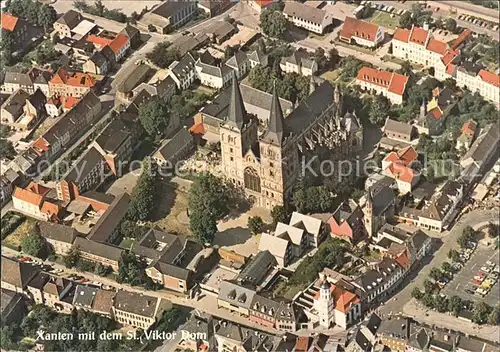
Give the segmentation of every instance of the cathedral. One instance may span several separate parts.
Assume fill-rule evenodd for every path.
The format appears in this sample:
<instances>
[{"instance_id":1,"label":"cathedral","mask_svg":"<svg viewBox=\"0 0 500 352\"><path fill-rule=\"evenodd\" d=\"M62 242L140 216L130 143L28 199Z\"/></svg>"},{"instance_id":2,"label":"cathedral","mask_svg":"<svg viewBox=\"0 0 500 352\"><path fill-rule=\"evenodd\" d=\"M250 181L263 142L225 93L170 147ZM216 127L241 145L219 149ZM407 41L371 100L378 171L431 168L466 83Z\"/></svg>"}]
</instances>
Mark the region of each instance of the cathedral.
<instances>
[{"instance_id":1,"label":"cathedral","mask_svg":"<svg viewBox=\"0 0 500 352\"><path fill-rule=\"evenodd\" d=\"M285 199L290 197L294 186L302 173L301 165L303 154L314 153L317 148L323 147L343 157L361 150L363 140L361 124L355 114L348 113L342 116L342 96L338 87L333 87L327 80L316 87L312 81L309 95L285 119L282 111L278 96L274 87L268 124L264 132L259 134L259 120L246 112L237 79L233 77L229 107L227 118L220 126L221 158L222 167L227 178L236 185L243 188L247 196L256 205L270 209L277 205L282 205Z\"/></svg>"}]
</instances>

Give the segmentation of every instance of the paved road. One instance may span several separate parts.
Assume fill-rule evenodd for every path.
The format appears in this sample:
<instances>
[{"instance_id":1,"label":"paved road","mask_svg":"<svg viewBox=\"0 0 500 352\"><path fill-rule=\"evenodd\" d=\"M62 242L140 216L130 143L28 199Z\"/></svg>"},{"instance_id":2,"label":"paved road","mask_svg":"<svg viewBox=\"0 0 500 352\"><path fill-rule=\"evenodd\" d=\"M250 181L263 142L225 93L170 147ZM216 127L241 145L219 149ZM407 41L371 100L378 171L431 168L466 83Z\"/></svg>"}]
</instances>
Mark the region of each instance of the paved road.
<instances>
[{"instance_id":1,"label":"paved road","mask_svg":"<svg viewBox=\"0 0 500 352\"><path fill-rule=\"evenodd\" d=\"M466 1L446 0L435 0L433 1L429 1L426 3L433 5L434 3L439 4L444 8L448 8L451 7L455 10L460 14L472 15L476 17L479 17L484 19L499 24L499 13L498 9L492 9L477 5L471 3Z\"/></svg>"}]
</instances>

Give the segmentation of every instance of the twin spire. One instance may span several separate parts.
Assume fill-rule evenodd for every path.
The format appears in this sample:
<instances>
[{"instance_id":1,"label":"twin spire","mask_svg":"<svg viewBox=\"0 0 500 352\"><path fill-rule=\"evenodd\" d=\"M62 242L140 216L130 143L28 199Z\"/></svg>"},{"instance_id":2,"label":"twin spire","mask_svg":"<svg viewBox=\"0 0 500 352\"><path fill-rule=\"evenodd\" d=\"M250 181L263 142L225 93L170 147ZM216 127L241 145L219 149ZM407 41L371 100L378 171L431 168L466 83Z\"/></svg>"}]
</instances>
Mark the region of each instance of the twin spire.
<instances>
[{"instance_id":1,"label":"twin spire","mask_svg":"<svg viewBox=\"0 0 500 352\"><path fill-rule=\"evenodd\" d=\"M235 71L233 71L232 84L231 94L230 99L229 111L227 124L242 131L243 126L248 122L247 112L244 105Z\"/></svg>"},{"instance_id":2,"label":"twin spire","mask_svg":"<svg viewBox=\"0 0 500 352\"><path fill-rule=\"evenodd\" d=\"M262 139L267 142L281 146L284 140L284 118L281 106L278 95L276 89L276 85L274 80L273 85L273 93L269 118L267 131L266 132Z\"/></svg>"}]
</instances>

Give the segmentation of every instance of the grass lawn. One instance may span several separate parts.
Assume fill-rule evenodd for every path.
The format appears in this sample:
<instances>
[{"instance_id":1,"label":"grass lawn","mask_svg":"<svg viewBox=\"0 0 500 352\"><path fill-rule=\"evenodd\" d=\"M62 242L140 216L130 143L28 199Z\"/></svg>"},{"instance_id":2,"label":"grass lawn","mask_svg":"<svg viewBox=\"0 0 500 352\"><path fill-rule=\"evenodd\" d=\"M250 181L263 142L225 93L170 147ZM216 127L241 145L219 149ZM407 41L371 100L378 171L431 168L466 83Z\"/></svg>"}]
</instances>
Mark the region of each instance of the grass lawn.
<instances>
[{"instance_id":1,"label":"grass lawn","mask_svg":"<svg viewBox=\"0 0 500 352\"><path fill-rule=\"evenodd\" d=\"M187 236L191 235L188 224L182 221L179 221L179 218L184 219L188 219L185 213L188 207L188 194L185 192L175 188L168 184L162 182L158 187L158 201L156 205L156 212L153 218L157 220L152 223L153 226L157 226L161 229Z\"/></svg>"},{"instance_id":2,"label":"grass lawn","mask_svg":"<svg viewBox=\"0 0 500 352\"><path fill-rule=\"evenodd\" d=\"M272 293L278 296L283 297L290 299L294 299L292 298L299 292L305 289L308 285L309 284L297 285L298 286L292 285L287 281L283 279L280 279L275 285Z\"/></svg>"},{"instance_id":3,"label":"grass lawn","mask_svg":"<svg viewBox=\"0 0 500 352\"><path fill-rule=\"evenodd\" d=\"M395 14L394 18L391 18L391 14L390 14L386 12L376 10L371 18L367 19L369 22L380 26L383 27L395 30L398 27L399 23L399 16Z\"/></svg>"},{"instance_id":4,"label":"grass lawn","mask_svg":"<svg viewBox=\"0 0 500 352\"><path fill-rule=\"evenodd\" d=\"M328 71L323 73L320 77L327 80L331 82L335 82L338 78L340 75L341 71L340 69L336 69L334 70Z\"/></svg>"},{"instance_id":5,"label":"grass lawn","mask_svg":"<svg viewBox=\"0 0 500 352\"><path fill-rule=\"evenodd\" d=\"M3 240L3 244L11 248L15 248L19 247L23 238L32 233L35 225L36 224L35 220L30 218L26 218L23 223L22 223L10 234Z\"/></svg>"},{"instance_id":6,"label":"grass lawn","mask_svg":"<svg viewBox=\"0 0 500 352\"><path fill-rule=\"evenodd\" d=\"M202 85L201 84L193 90L194 93L201 94L205 94L211 96L216 92L216 90Z\"/></svg>"},{"instance_id":7,"label":"grass lawn","mask_svg":"<svg viewBox=\"0 0 500 352\"><path fill-rule=\"evenodd\" d=\"M120 242L119 246L120 248L127 249L127 250L130 249L135 241L135 239L131 238L125 238Z\"/></svg>"},{"instance_id":8,"label":"grass lawn","mask_svg":"<svg viewBox=\"0 0 500 352\"><path fill-rule=\"evenodd\" d=\"M357 45L352 45L340 40L336 40L338 39L334 40L335 45L339 45L342 46L370 55L374 56L375 55L375 51L373 51L367 48Z\"/></svg>"}]
</instances>

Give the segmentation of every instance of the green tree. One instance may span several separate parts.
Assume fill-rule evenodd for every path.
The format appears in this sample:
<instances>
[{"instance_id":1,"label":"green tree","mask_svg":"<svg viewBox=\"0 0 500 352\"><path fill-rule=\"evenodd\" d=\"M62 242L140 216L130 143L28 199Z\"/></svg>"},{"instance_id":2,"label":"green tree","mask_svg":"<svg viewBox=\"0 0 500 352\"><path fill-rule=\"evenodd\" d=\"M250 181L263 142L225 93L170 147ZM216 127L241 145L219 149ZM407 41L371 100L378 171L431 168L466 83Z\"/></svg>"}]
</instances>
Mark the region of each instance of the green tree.
<instances>
[{"instance_id":1,"label":"green tree","mask_svg":"<svg viewBox=\"0 0 500 352\"><path fill-rule=\"evenodd\" d=\"M196 211L191 213L189 219L190 225L190 229L199 242L203 244L212 242L218 230L217 228L217 224L215 215L210 212L199 213Z\"/></svg>"},{"instance_id":2,"label":"green tree","mask_svg":"<svg viewBox=\"0 0 500 352\"><path fill-rule=\"evenodd\" d=\"M102 0L96 0L94 3L94 7L96 10L97 11L97 15L102 17L103 16L106 9L106 8L102 2Z\"/></svg>"},{"instance_id":3,"label":"green tree","mask_svg":"<svg viewBox=\"0 0 500 352\"><path fill-rule=\"evenodd\" d=\"M260 19L260 26L262 30L266 35L277 38L282 38L287 29L289 24L287 19L285 17L282 12L276 11L272 9L265 9L261 12Z\"/></svg>"},{"instance_id":4,"label":"green tree","mask_svg":"<svg viewBox=\"0 0 500 352\"><path fill-rule=\"evenodd\" d=\"M55 9L47 4L42 4L37 14L37 21L38 25L42 27L46 30L51 27L56 20L57 18L57 13Z\"/></svg>"},{"instance_id":5,"label":"green tree","mask_svg":"<svg viewBox=\"0 0 500 352\"><path fill-rule=\"evenodd\" d=\"M21 244L21 248L24 253L37 257L42 256L46 254L46 242L44 238L40 234L40 233L35 231L34 233L29 234L22 239Z\"/></svg>"},{"instance_id":6,"label":"green tree","mask_svg":"<svg viewBox=\"0 0 500 352\"><path fill-rule=\"evenodd\" d=\"M457 29L457 24L456 20L450 17L448 17L445 22L445 26L448 31L455 33Z\"/></svg>"},{"instance_id":7,"label":"green tree","mask_svg":"<svg viewBox=\"0 0 500 352\"><path fill-rule=\"evenodd\" d=\"M337 49L333 47L329 50L328 55L328 61L329 67L330 69L334 69L336 66L338 62L339 58L339 54Z\"/></svg>"},{"instance_id":8,"label":"green tree","mask_svg":"<svg viewBox=\"0 0 500 352\"><path fill-rule=\"evenodd\" d=\"M452 260L454 262L458 262L459 260L459 252L454 249L450 249L448 253L448 258Z\"/></svg>"},{"instance_id":9,"label":"green tree","mask_svg":"<svg viewBox=\"0 0 500 352\"><path fill-rule=\"evenodd\" d=\"M311 186L306 188L300 187L294 191L293 196L293 203L299 212L304 213L319 212L323 212L328 210L332 208L333 204L333 198L331 195L329 190L324 186Z\"/></svg>"},{"instance_id":10,"label":"green tree","mask_svg":"<svg viewBox=\"0 0 500 352\"><path fill-rule=\"evenodd\" d=\"M423 295L422 291L417 287L414 287L411 294L413 298L417 299L418 300L422 299Z\"/></svg>"},{"instance_id":11,"label":"green tree","mask_svg":"<svg viewBox=\"0 0 500 352\"><path fill-rule=\"evenodd\" d=\"M252 216L254 217L249 217L247 225L250 231L253 235L255 235L261 232L262 232L264 224L264 223L261 217L257 216Z\"/></svg>"},{"instance_id":12,"label":"green tree","mask_svg":"<svg viewBox=\"0 0 500 352\"><path fill-rule=\"evenodd\" d=\"M425 293L422 298L421 302L427 307L430 308L434 308L435 301L433 296L432 293L425 292Z\"/></svg>"},{"instance_id":13,"label":"green tree","mask_svg":"<svg viewBox=\"0 0 500 352\"><path fill-rule=\"evenodd\" d=\"M170 114L168 106L165 102L157 98L154 98L149 101L144 103L139 106L139 118L142 126L149 136L153 138L157 138L162 136L166 129L169 123L170 119Z\"/></svg>"},{"instance_id":14,"label":"green tree","mask_svg":"<svg viewBox=\"0 0 500 352\"><path fill-rule=\"evenodd\" d=\"M96 263L94 270L94 273L97 275L102 276L106 276L112 272L113 271L111 267L112 266L107 266L103 265L100 263Z\"/></svg>"},{"instance_id":15,"label":"green tree","mask_svg":"<svg viewBox=\"0 0 500 352\"><path fill-rule=\"evenodd\" d=\"M365 66L372 67L369 63L362 61L358 59L353 56L347 56L342 59L341 64L342 69L341 73L341 77L343 81L347 82L351 80L356 77L361 68Z\"/></svg>"},{"instance_id":16,"label":"green tree","mask_svg":"<svg viewBox=\"0 0 500 352\"><path fill-rule=\"evenodd\" d=\"M229 213L228 203L229 201L229 195L227 187L222 181L222 180L208 173L202 173L195 181L190 188L188 196L188 205L190 213L196 212L200 214L212 213L215 217L215 219L221 219Z\"/></svg>"},{"instance_id":17,"label":"green tree","mask_svg":"<svg viewBox=\"0 0 500 352\"><path fill-rule=\"evenodd\" d=\"M402 61L400 69L397 70L397 73L410 77L412 77L414 73L413 72L413 71L411 63L407 60L403 62Z\"/></svg>"},{"instance_id":18,"label":"green tree","mask_svg":"<svg viewBox=\"0 0 500 352\"><path fill-rule=\"evenodd\" d=\"M500 320L500 305L497 304L493 309L489 315L488 318L487 323L495 326L499 324Z\"/></svg>"},{"instance_id":19,"label":"green tree","mask_svg":"<svg viewBox=\"0 0 500 352\"><path fill-rule=\"evenodd\" d=\"M431 165L429 165L426 170L426 178L429 183L433 183L435 179L435 171L433 166Z\"/></svg>"},{"instance_id":20,"label":"green tree","mask_svg":"<svg viewBox=\"0 0 500 352\"><path fill-rule=\"evenodd\" d=\"M320 70L322 70L326 68L328 62L325 51L322 47L317 47L314 54L314 58Z\"/></svg>"},{"instance_id":21,"label":"green tree","mask_svg":"<svg viewBox=\"0 0 500 352\"><path fill-rule=\"evenodd\" d=\"M381 95L376 95L373 99L371 106L370 104L369 116L370 122L374 124L380 125L384 123L388 115L388 111L390 110L391 105L388 99L384 96L380 94Z\"/></svg>"},{"instance_id":22,"label":"green tree","mask_svg":"<svg viewBox=\"0 0 500 352\"><path fill-rule=\"evenodd\" d=\"M429 277L430 277L436 281L439 281L442 277L443 276L441 270L439 268L433 267L430 272Z\"/></svg>"},{"instance_id":23,"label":"green tree","mask_svg":"<svg viewBox=\"0 0 500 352\"><path fill-rule=\"evenodd\" d=\"M448 302L447 297L441 294L438 294L434 296L434 300L433 307L438 311L443 313L447 311Z\"/></svg>"},{"instance_id":24,"label":"green tree","mask_svg":"<svg viewBox=\"0 0 500 352\"><path fill-rule=\"evenodd\" d=\"M133 286L143 286L149 289L157 288L156 287L150 278L146 275L145 270L147 264L142 260L137 258L135 254L127 251L123 251L118 262L118 271L117 282L121 283L125 283L129 284Z\"/></svg>"},{"instance_id":25,"label":"green tree","mask_svg":"<svg viewBox=\"0 0 500 352\"><path fill-rule=\"evenodd\" d=\"M67 255L63 257L63 260L64 264L67 268L71 268L75 267L80 260L81 259L81 255L80 251L77 246L72 246Z\"/></svg>"},{"instance_id":26,"label":"green tree","mask_svg":"<svg viewBox=\"0 0 500 352\"><path fill-rule=\"evenodd\" d=\"M16 154L14 147L11 141L6 139L0 138L0 159L4 159L4 158L13 160Z\"/></svg>"},{"instance_id":27,"label":"green tree","mask_svg":"<svg viewBox=\"0 0 500 352\"><path fill-rule=\"evenodd\" d=\"M491 238L495 238L499 236L500 230L500 225L493 223L489 223L488 226L488 233Z\"/></svg>"},{"instance_id":28,"label":"green tree","mask_svg":"<svg viewBox=\"0 0 500 352\"><path fill-rule=\"evenodd\" d=\"M459 244L461 248L465 248L470 241L474 240L475 234L475 233L474 229L470 226L466 226L463 231L461 236L457 239L457 243Z\"/></svg>"},{"instance_id":29,"label":"green tree","mask_svg":"<svg viewBox=\"0 0 500 352\"><path fill-rule=\"evenodd\" d=\"M427 279L424 282L424 289L426 294L431 294L436 290L437 286L431 281Z\"/></svg>"},{"instance_id":30,"label":"green tree","mask_svg":"<svg viewBox=\"0 0 500 352\"><path fill-rule=\"evenodd\" d=\"M413 21L412 14L409 12L404 12L399 18L399 25L400 27L410 29L414 22Z\"/></svg>"},{"instance_id":31,"label":"green tree","mask_svg":"<svg viewBox=\"0 0 500 352\"><path fill-rule=\"evenodd\" d=\"M456 317L462 308L463 303L461 298L455 295L456 296L452 296L448 301L448 303L447 307L448 311L453 313Z\"/></svg>"},{"instance_id":32,"label":"green tree","mask_svg":"<svg viewBox=\"0 0 500 352\"><path fill-rule=\"evenodd\" d=\"M273 220L273 224L275 227L278 222L286 223L285 224L289 222L291 215L290 213L285 206L281 205L277 205L272 208L271 212L271 216Z\"/></svg>"},{"instance_id":33,"label":"green tree","mask_svg":"<svg viewBox=\"0 0 500 352\"><path fill-rule=\"evenodd\" d=\"M453 269L450 263L448 262L443 262L442 265L442 270L448 272L452 272L453 270Z\"/></svg>"},{"instance_id":34,"label":"green tree","mask_svg":"<svg viewBox=\"0 0 500 352\"><path fill-rule=\"evenodd\" d=\"M170 48L171 43L167 42L163 42L156 44L152 51L146 54L146 58L150 60L152 63L161 68L166 68L174 61L180 59L180 54L178 50Z\"/></svg>"},{"instance_id":35,"label":"green tree","mask_svg":"<svg viewBox=\"0 0 500 352\"><path fill-rule=\"evenodd\" d=\"M143 221L150 220L154 210L155 205L156 185L155 178L151 166L151 162L147 159L143 161L142 172L132 192L129 206L127 214L127 218L132 221L142 220Z\"/></svg>"},{"instance_id":36,"label":"green tree","mask_svg":"<svg viewBox=\"0 0 500 352\"><path fill-rule=\"evenodd\" d=\"M482 324L486 322L490 313L491 309L487 304L481 301L476 301L473 306L472 313L473 313L472 317L472 321L478 324Z\"/></svg>"}]
</instances>

